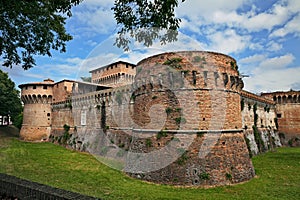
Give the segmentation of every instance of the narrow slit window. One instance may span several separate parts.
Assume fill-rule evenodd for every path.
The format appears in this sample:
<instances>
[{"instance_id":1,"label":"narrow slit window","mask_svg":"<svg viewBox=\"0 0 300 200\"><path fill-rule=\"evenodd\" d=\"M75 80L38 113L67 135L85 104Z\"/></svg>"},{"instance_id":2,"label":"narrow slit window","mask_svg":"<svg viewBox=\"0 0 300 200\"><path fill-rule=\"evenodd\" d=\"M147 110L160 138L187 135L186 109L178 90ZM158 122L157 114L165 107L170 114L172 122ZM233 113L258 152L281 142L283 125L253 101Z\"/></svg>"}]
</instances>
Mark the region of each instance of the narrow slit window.
<instances>
[{"instance_id":1,"label":"narrow slit window","mask_svg":"<svg viewBox=\"0 0 300 200\"><path fill-rule=\"evenodd\" d=\"M192 71L193 81L193 85L196 85L196 80L197 76L196 78L197 72L196 71Z\"/></svg>"}]
</instances>

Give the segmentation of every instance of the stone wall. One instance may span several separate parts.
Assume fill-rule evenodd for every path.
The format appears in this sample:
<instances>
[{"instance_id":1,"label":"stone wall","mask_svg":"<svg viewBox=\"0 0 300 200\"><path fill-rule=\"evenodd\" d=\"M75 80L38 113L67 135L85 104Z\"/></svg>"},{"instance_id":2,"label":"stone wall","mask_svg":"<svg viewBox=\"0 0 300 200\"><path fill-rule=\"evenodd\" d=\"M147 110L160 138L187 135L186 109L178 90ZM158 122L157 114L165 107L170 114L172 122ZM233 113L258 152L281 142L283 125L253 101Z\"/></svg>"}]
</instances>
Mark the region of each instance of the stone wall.
<instances>
[{"instance_id":1,"label":"stone wall","mask_svg":"<svg viewBox=\"0 0 300 200\"><path fill-rule=\"evenodd\" d=\"M69 200L74 199L81 200L79 199L90 200L96 200L97 198L92 197L60 189L41 184L34 182L29 181L12 176L0 173L0 199L19 199L26 200L24 199L37 200L47 200L51 199L60 200Z\"/></svg>"},{"instance_id":2,"label":"stone wall","mask_svg":"<svg viewBox=\"0 0 300 200\"><path fill-rule=\"evenodd\" d=\"M300 92L298 91L290 91L286 92L282 92L264 93L261 95L264 97L274 101L276 104L276 117L278 125L278 130L280 133L282 141L285 145L298 146L300 146L300 111L299 113L300 107Z\"/></svg>"},{"instance_id":3,"label":"stone wall","mask_svg":"<svg viewBox=\"0 0 300 200\"><path fill-rule=\"evenodd\" d=\"M243 127L245 130L250 129L251 129L254 124L254 115L256 112L257 116L256 125L258 128L262 128L277 129L276 127L275 120L276 116L275 103L272 101L246 91L242 91L241 96L241 109Z\"/></svg>"},{"instance_id":4,"label":"stone wall","mask_svg":"<svg viewBox=\"0 0 300 200\"><path fill-rule=\"evenodd\" d=\"M246 91L242 91L241 96L241 106L242 120L245 137L247 144L249 152L251 156L256 155L262 152L265 152L274 148L281 146L281 143L278 134L278 132L275 121L276 116L275 103L271 100L265 98Z\"/></svg>"}]
</instances>

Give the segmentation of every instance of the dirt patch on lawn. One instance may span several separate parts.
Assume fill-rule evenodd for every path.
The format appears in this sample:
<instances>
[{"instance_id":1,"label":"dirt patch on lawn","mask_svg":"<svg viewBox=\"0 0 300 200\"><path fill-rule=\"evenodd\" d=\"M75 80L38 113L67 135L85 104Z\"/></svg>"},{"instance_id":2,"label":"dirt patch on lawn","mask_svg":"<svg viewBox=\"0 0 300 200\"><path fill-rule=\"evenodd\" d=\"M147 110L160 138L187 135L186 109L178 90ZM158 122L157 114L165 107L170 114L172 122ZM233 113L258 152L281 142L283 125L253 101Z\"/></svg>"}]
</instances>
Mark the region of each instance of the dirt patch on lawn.
<instances>
[{"instance_id":1,"label":"dirt patch on lawn","mask_svg":"<svg viewBox=\"0 0 300 200\"><path fill-rule=\"evenodd\" d=\"M10 125L11 126L0 126L0 149L2 146L2 148L7 146L7 144L11 138L18 138L19 136L19 131L20 133L19 129L14 126Z\"/></svg>"},{"instance_id":2,"label":"dirt patch on lawn","mask_svg":"<svg viewBox=\"0 0 300 200\"><path fill-rule=\"evenodd\" d=\"M10 125L8 126L0 126L0 137L19 137L19 133L20 133L19 129L14 126Z\"/></svg>"}]
</instances>

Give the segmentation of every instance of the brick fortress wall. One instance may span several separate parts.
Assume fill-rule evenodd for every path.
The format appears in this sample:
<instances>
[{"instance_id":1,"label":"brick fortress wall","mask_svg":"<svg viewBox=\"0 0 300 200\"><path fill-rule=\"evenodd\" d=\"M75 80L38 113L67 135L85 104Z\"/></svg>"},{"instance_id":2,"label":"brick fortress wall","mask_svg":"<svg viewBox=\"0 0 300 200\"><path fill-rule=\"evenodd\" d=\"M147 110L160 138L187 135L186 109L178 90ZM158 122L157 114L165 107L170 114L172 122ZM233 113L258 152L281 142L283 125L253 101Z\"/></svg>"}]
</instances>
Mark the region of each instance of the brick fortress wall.
<instances>
[{"instance_id":1,"label":"brick fortress wall","mask_svg":"<svg viewBox=\"0 0 300 200\"><path fill-rule=\"evenodd\" d=\"M260 153L260 152L264 152L277 147L281 146L280 139L278 135L278 132L275 121L276 116L275 103L271 100L262 97L246 91L241 91L241 106L242 120L245 137L249 151L250 155L256 155Z\"/></svg>"},{"instance_id":2,"label":"brick fortress wall","mask_svg":"<svg viewBox=\"0 0 300 200\"><path fill-rule=\"evenodd\" d=\"M254 172L243 134L240 107L240 94L243 84L236 69L236 61L230 57L222 54L207 52L178 52L158 55L145 59L138 64L136 77L133 84L113 89L98 90L92 86L72 96L72 106L67 108L68 102L57 102L52 105L53 116L52 133L57 136L63 133L62 127L64 123L70 125L72 135L67 144L71 148L87 151L97 155L119 160L123 164L121 169L133 176L145 180L162 183L182 185L220 185L240 182L248 180L254 176ZM138 155L140 161L133 155Z\"/></svg>"},{"instance_id":3,"label":"brick fortress wall","mask_svg":"<svg viewBox=\"0 0 300 200\"><path fill-rule=\"evenodd\" d=\"M243 135L240 107L240 92L243 86L243 82L239 77L234 59L225 55L211 52L177 52L161 54L145 59L138 63L133 95L134 99L132 118L136 128L135 134L144 135L147 139L140 137L129 147L136 153L147 154L153 159L146 168L151 172L139 173L141 163L137 164L135 159L126 167L132 176L150 181L169 184L200 185L219 185L244 181L251 179L254 175L253 167L251 162ZM157 160L151 157L152 152L157 152L157 157L163 156ZM169 159L170 164L165 166L159 162L165 162ZM156 166L164 166L155 171ZM168 154L162 152L167 150Z\"/></svg>"},{"instance_id":4,"label":"brick fortress wall","mask_svg":"<svg viewBox=\"0 0 300 200\"><path fill-rule=\"evenodd\" d=\"M276 118L278 125L278 130L280 133L282 141L285 145L295 145L300 146L300 140L299 142L300 136L300 92L298 91L289 91L287 92L280 92L266 93L262 93L262 96L271 100L275 103L276 103Z\"/></svg>"},{"instance_id":5,"label":"brick fortress wall","mask_svg":"<svg viewBox=\"0 0 300 200\"><path fill-rule=\"evenodd\" d=\"M253 147L256 143L252 127L254 123L254 116L253 109L255 104L258 117L257 124L265 146L270 145L270 130L276 130L274 121L275 107L273 102L246 91L242 91L243 83L238 74L236 62L233 58L219 53L192 51L165 53L147 58L138 63L137 67L131 64L111 65L92 71L92 84L64 80L55 84L50 83L52 93L44 94L40 87L26 91L25 84L21 85L22 91L22 99L25 104L24 109L24 126L23 135L27 135L27 140L39 140L48 136L51 130L50 141L57 142L65 135L64 125L71 126L67 132L70 136L64 145L75 149L89 152L111 160L117 160L117 165L107 162L106 164L125 171L134 177L155 182L180 185L220 185L248 180L255 175L246 144L251 136L253 141ZM48 101L44 103L35 97L48 97ZM49 110L50 120L43 113ZM254 146L250 151L256 155ZM133 81L134 72L136 68L136 75ZM29 88L35 84L28 84Z\"/></svg>"}]
</instances>

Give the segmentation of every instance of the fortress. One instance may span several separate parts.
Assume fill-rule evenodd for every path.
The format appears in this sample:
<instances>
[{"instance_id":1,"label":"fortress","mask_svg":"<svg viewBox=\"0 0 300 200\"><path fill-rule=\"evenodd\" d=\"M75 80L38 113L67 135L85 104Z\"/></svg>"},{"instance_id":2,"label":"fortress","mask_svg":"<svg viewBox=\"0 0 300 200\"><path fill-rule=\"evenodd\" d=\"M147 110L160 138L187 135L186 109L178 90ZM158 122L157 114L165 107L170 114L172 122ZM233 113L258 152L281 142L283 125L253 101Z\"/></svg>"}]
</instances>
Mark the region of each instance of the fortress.
<instances>
[{"instance_id":1,"label":"fortress","mask_svg":"<svg viewBox=\"0 0 300 200\"><path fill-rule=\"evenodd\" d=\"M111 166L122 170L133 177L154 182L178 185L221 185L241 182L251 179L255 175L254 170L250 157L257 154L282 145L299 145L300 131L300 91L265 93L258 95L243 90L244 85L238 70L236 60L226 55L214 52L196 51L184 51L159 54L146 58L135 65L127 62L119 61L90 71L91 75L91 83L71 80L63 80L56 83L49 79L36 83L28 83L20 85L21 91L21 97L24 104L24 118L20 135L26 141L50 141L66 145L71 148L88 152L105 159L101 160Z\"/></svg>"}]
</instances>

